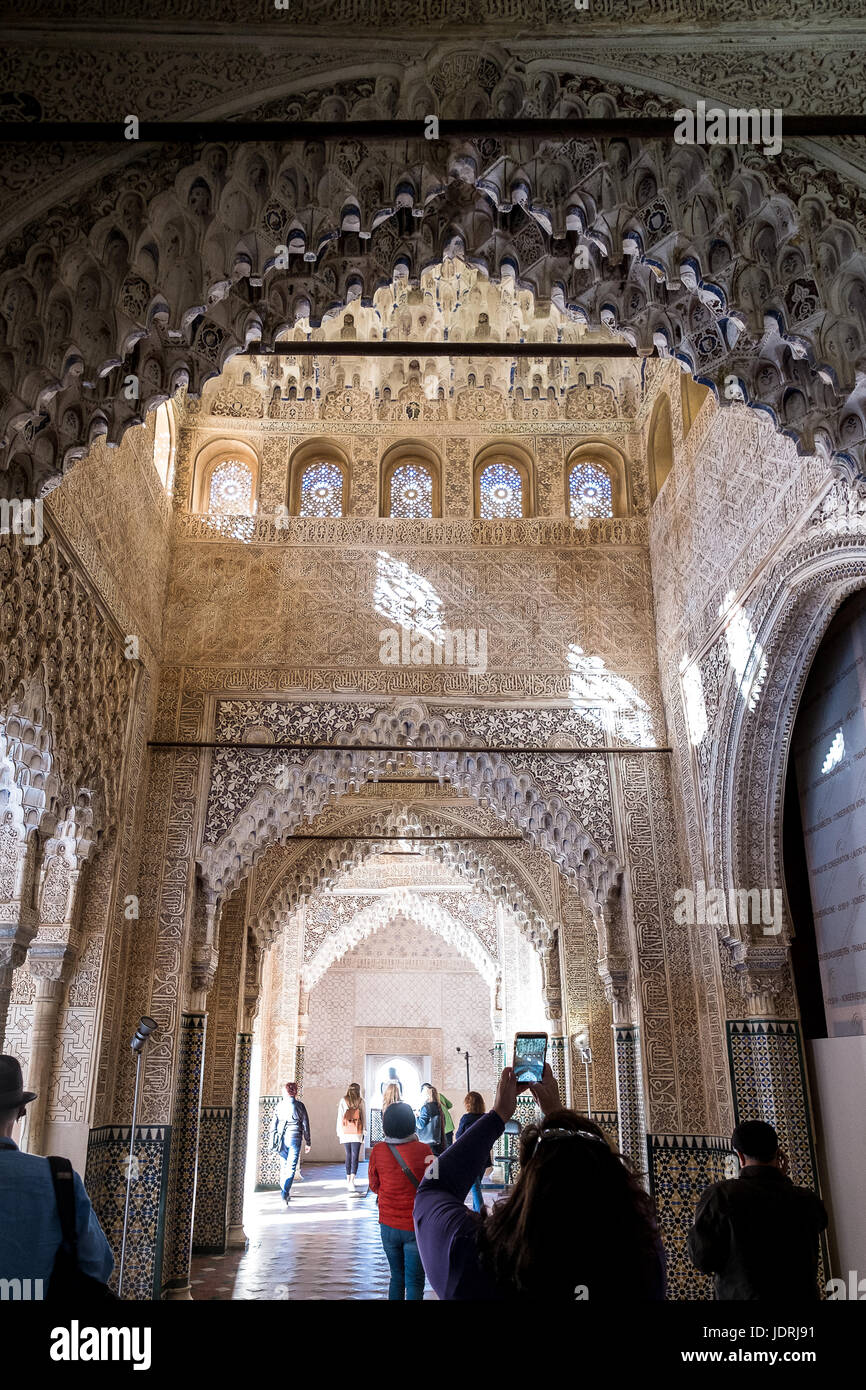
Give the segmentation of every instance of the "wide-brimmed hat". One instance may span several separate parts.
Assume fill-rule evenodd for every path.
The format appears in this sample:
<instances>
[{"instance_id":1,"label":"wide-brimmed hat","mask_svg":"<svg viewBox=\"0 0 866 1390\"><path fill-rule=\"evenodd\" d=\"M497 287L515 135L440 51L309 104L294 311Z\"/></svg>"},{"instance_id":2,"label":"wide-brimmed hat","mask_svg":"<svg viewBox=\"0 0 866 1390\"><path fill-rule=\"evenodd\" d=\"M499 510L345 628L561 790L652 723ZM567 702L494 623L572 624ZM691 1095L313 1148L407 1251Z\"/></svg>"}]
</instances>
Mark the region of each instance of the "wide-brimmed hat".
<instances>
[{"instance_id":1,"label":"wide-brimmed hat","mask_svg":"<svg viewBox=\"0 0 866 1390\"><path fill-rule=\"evenodd\" d=\"M407 1139L416 1131L415 1115L411 1106L402 1102L396 1102L386 1107L382 1115L382 1126L383 1134L386 1138L397 1139Z\"/></svg>"},{"instance_id":2,"label":"wide-brimmed hat","mask_svg":"<svg viewBox=\"0 0 866 1390\"><path fill-rule=\"evenodd\" d=\"M36 1093L24 1090L22 1069L18 1059L10 1055L0 1055L0 1110L12 1109L18 1106L27 1104L36 1098Z\"/></svg>"}]
</instances>

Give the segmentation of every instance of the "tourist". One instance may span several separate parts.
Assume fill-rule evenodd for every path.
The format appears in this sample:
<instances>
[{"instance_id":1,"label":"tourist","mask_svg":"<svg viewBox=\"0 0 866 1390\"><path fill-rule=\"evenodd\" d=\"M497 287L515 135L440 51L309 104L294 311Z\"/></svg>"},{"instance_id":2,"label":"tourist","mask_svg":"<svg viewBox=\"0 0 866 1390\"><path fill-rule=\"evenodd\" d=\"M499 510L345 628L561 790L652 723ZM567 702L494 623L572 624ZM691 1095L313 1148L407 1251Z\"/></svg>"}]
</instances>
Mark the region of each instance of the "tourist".
<instances>
[{"instance_id":1,"label":"tourist","mask_svg":"<svg viewBox=\"0 0 866 1390\"><path fill-rule=\"evenodd\" d=\"M395 1068L391 1065L388 1070L388 1078L380 1083L380 1092L382 1096L381 1110L386 1109L385 1095L391 1091L392 1087L396 1087L398 1092L398 1099L402 1099L402 1084Z\"/></svg>"},{"instance_id":2,"label":"tourist","mask_svg":"<svg viewBox=\"0 0 866 1390\"><path fill-rule=\"evenodd\" d=\"M399 1082L391 1082L385 1087L382 1098L381 1113L383 1115L388 1106L402 1101L402 1096Z\"/></svg>"},{"instance_id":3,"label":"tourist","mask_svg":"<svg viewBox=\"0 0 866 1390\"><path fill-rule=\"evenodd\" d=\"M281 1173L281 1194L284 1202L288 1207L292 1187L299 1163L302 1141L308 1154L311 1146L309 1117L305 1105L297 1098L298 1086L294 1081L285 1084L285 1096L280 1102L276 1110L272 1135L272 1148L277 1151L282 1162Z\"/></svg>"},{"instance_id":4,"label":"tourist","mask_svg":"<svg viewBox=\"0 0 866 1390\"><path fill-rule=\"evenodd\" d=\"M424 1083L422 1087L422 1104L417 1117L416 1127L419 1138L430 1147L433 1153L438 1156L444 1151L445 1120L437 1089L430 1083Z\"/></svg>"},{"instance_id":5,"label":"tourist","mask_svg":"<svg viewBox=\"0 0 866 1390\"><path fill-rule=\"evenodd\" d=\"M515 1187L484 1216L469 1210L464 1202L491 1149L514 1113L519 1087L513 1068L506 1068L500 1077L493 1109L477 1118L429 1172L416 1195L414 1214L417 1241L428 1280L441 1300L484 1300L513 1299L624 1304L665 1298L664 1257L650 1199L621 1158L610 1148L597 1124L562 1107L552 1070L546 1064L542 1082L528 1086L543 1113L543 1120L526 1126L520 1135L520 1171Z\"/></svg>"},{"instance_id":6,"label":"tourist","mask_svg":"<svg viewBox=\"0 0 866 1390\"><path fill-rule=\"evenodd\" d=\"M369 1159L368 1181L370 1190L378 1195L380 1235L390 1268L389 1300L423 1300L425 1279L416 1241L413 1220L413 1208L417 1189L432 1155L430 1148L417 1139L414 1113L409 1105L398 1101L390 1104L382 1113L383 1140L372 1147Z\"/></svg>"},{"instance_id":7,"label":"tourist","mask_svg":"<svg viewBox=\"0 0 866 1390\"><path fill-rule=\"evenodd\" d=\"M366 1125L365 1109L360 1086L355 1082L351 1082L346 1093L339 1103L336 1128L337 1135L344 1147L347 1190L352 1195L361 1195L356 1189L356 1181L360 1156L363 1145Z\"/></svg>"},{"instance_id":8,"label":"tourist","mask_svg":"<svg viewBox=\"0 0 866 1390\"><path fill-rule=\"evenodd\" d=\"M460 1139L466 1131L485 1111L484 1099L479 1092L471 1091L464 1098L465 1113L461 1116L456 1133L456 1138ZM484 1160L484 1164L471 1188L473 1207L476 1212L484 1212L484 1204L481 1183L485 1172L493 1166L493 1159L492 1152L488 1152Z\"/></svg>"},{"instance_id":9,"label":"tourist","mask_svg":"<svg viewBox=\"0 0 866 1390\"><path fill-rule=\"evenodd\" d=\"M453 1143L455 1134L455 1125L451 1113L453 1106L451 1101L439 1090L438 1096L440 1105L442 1109L444 1128L444 1143L447 1148Z\"/></svg>"},{"instance_id":10,"label":"tourist","mask_svg":"<svg viewBox=\"0 0 866 1390\"><path fill-rule=\"evenodd\" d=\"M716 1300L782 1301L793 1303L818 1300L817 1275L820 1233L827 1228L827 1213L819 1197L809 1189L795 1185L787 1175L787 1165L774 1128L761 1120L741 1122L733 1132L732 1145L742 1168L737 1178L712 1184L701 1195L687 1244L692 1260L702 1272L713 1275Z\"/></svg>"},{"instance_id":11,"label":"tourist","mask_svg":"<svg viewBox=\"0 0 866 1390\"><path fill-rule=\"evenodd\" d=\"M0 1280L19 1281L23 1291L16 1296L40 1299L51 1297L49 1286L62 1241L61 1222L58 1200L62 1202L69 1185L69 1176L54 1179L50 1159L20 1152L13 1138L15 1123L26 1116L26 1106L36 1098L35 1093L23 1090L21 1066L16 1057L0 1055ZM72 1179L69 1221L74 1224L78 1273L96 1281L92 1289L75 1288L76 1299L111 1297L104 1288L114 1266L113 1255L79 1175L67 1169Z\"/></svg>"}]
</instances>

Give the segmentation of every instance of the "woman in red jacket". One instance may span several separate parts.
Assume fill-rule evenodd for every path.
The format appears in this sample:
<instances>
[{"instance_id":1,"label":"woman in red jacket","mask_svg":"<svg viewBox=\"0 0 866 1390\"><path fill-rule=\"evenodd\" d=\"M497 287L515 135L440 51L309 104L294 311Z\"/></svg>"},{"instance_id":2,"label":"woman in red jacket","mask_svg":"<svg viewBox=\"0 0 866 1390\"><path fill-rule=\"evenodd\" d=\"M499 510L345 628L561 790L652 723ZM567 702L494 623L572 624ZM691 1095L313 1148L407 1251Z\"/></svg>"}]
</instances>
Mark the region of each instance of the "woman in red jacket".
<instances>
[{"instance_id":1,"label":"woman in red jacket","mask_svg":"<svg viewBox=\"0 0 866 1390\"><path fill-rule=\"evenodd\" d=\"M375 1145L370 1152L368 1174L369 1189L379 1195L379 1218L381 1239L390 1267L389 1301L423 1300L425 1278L415 1238L413 1210L417 1188L433 1155L430 1147L417 1139L414 1112L409 1105L399 1102L388 1106L382 1113L383 1140Z\"/></svg>"}]
</instances>

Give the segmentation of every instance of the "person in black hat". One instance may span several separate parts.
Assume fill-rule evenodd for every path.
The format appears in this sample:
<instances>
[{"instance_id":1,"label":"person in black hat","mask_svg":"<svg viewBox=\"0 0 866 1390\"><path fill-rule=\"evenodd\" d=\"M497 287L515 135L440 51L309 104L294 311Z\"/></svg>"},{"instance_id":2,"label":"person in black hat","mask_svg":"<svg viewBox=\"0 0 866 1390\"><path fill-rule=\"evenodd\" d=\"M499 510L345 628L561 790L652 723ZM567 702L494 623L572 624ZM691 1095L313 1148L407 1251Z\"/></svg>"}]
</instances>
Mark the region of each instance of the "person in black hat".
<instances>
[{"instance_id":1,"label":"person in black hat","mask_svg":"<svg viewBox=\"0 0 866 1390\"><path fill-rule=\"evenodd\" d=\"M388 1106L382 1113L383 1140L375 1145L370 1152L368 1174L369 1190L379 1195L380 1234L390 1269L389 1301L423 1300L425 1277L414 1232L413 1211L416 1192L433 1154L429 1146L417 1140L415 1115L411 1106L401 1101Z\"/></svg>"},{"instance_id":2,"label":"person in black hat","mask_svg":"<svg viewBox=\"0 0 866 1390\"><path fill-rule=\"evenodd\" d=\"M12 1136L16 1122L26 1115L26 1106L36 1098L35 1093L24 1090L20 1063L14 1056L2 1055L0 1059L0 1279L19 1282L20 1297L45 1298L61 1239L61 1228L49 1159L20 1152ZM105 1284L114 1266L114 1257L78 1174L73 1174L78 1270Z\"/></svg>"},{"instance_id":3,"label":"person in black hat","mask_svg":"<svg viewBox=\"0 0 866 1390\"><path fill-rule=\"evenodd\" d=\"M820 1234L828 1225L827 1212L816 1192L797 1186L789 1179L775 1128L764 1121L750 1120L737 1125L731 1143L741 1165L739 1177L710 1185L701 1196L687 1244L693 1262L702 1272L715 1274L715 1299L722 1300L809 1302L818 1300L817 1277Z\"/></svg>"}]
</instances>

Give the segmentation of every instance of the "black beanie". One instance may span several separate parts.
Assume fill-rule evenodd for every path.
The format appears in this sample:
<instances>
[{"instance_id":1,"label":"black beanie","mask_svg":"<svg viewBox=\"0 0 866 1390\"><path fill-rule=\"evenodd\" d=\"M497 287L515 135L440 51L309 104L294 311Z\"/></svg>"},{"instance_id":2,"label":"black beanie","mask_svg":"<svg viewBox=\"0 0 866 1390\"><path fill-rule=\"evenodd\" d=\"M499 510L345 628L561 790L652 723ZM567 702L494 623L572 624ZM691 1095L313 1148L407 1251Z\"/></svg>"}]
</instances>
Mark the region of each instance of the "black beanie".
<instances>
[{"instance_id":1,"label":"black beanie","mask_svg":"<svg viewBox=\"0 0 866 1390\"><path fill-rule=\"evenodd\" d=\"M388 1106L383 1113L382 1118L383 1137L393 1139L406 1139L416 1132L415 1114L411 1106L402 1102L395 1102Z\"/></svg>"}]
</instances>

